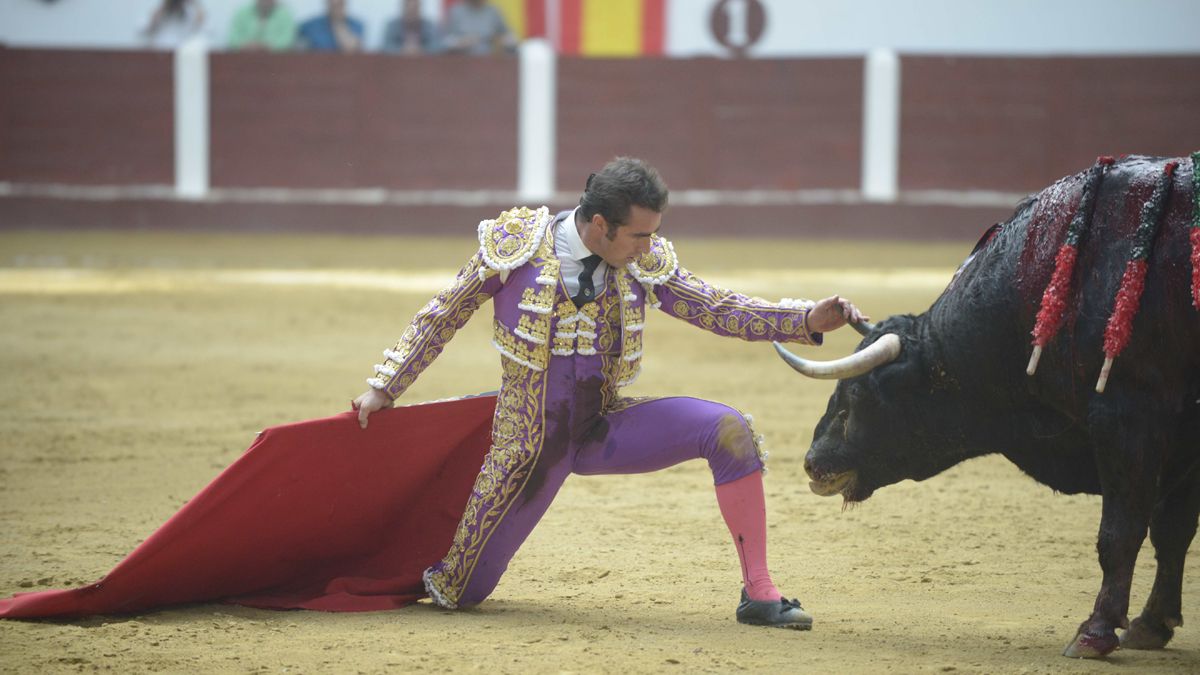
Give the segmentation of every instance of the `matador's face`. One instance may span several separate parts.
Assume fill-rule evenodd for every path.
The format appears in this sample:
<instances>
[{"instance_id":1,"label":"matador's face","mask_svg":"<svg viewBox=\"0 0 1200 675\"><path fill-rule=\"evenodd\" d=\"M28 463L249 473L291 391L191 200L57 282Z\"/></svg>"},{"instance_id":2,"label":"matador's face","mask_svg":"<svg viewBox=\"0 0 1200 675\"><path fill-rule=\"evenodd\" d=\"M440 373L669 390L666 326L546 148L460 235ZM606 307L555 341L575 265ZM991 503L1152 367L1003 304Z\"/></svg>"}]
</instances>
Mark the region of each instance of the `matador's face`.
<instances>
[{"instance_id":1,"label":"matador's face","mask_svg":"<svg viewBox=\"0 0 1200 675\"><path fill-rule=\"evenodd\" d=\"M599 214L594 215L583 233L583 240L589 249L602 257L606 263L615 267L622 267L649 251L651 246L651 235L655 234L661 226L662 214L636 205L631 207L630 215L627 223L617 227L610 237L608 223L604 217Z\"/></svg>"}]
</instances>

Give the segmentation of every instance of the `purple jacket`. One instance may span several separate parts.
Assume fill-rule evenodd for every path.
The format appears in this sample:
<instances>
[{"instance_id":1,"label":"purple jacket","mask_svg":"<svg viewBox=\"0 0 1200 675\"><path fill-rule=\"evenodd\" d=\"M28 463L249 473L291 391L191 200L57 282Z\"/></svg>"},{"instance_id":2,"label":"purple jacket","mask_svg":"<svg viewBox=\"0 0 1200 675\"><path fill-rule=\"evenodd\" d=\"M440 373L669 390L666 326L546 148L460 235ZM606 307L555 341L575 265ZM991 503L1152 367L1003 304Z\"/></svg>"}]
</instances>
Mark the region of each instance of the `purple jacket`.
<instances>
[{"instance_id":1,"label":"purple jacket","mask_svg":"<svg viewBox=\"0 0 1200 675\"><path fill-rule=\"evenodd\" d=\"M807 330L806 318L812 302L786 299L776 304L711 286L679 265L671 243L655 235L650 252L622 269L610 268L603 294L577 311L559 277L560 264L554 252L552 218L544 206L536 211L523 207L503 212L498 218L479 223L480 248L449 285L420 310L394 347L384 352L386 360L367 383L396 399L437 356L452 337L487 299L494 299L493 345L504 357L536 373L544 370L551 355L594 354L621 356L607 374L615 397L617 388L632 383L639 375L646 306L652 307L714 333L754 341L821 343L822 335Z\"/></svg>"}]
</instances>

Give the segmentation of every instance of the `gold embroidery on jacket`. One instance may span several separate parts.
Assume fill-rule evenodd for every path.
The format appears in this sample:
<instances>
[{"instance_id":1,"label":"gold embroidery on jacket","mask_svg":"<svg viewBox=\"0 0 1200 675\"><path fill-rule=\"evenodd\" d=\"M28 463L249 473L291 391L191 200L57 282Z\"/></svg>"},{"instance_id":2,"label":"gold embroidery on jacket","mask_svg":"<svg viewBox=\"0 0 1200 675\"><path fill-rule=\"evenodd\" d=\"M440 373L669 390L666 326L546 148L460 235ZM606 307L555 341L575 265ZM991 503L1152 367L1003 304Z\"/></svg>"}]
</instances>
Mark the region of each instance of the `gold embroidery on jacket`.
<instances>
[{"instance_id":1,"label":"gold embroidery on jacket","mask_svg":"<svg viewBox=\"0 0 1200 675\"><path fill-rule=\"evenodd\" d=\"M642 330L645 318L644 310L643 306L630 303L626 311L624 326L627 330L631 328L636 331Z\"/></svg>"},{"instance_id":2,"label":"gold embroidery on jacket","mask_svg":"<svg viewBox=\"0 0 1200 675\"><path fill-rule=\"evenodd\" d=\"M483 291L484 282L477 273L483 268L482 256L477 252L459 272L454 281L419 310L394 347L386 352L387 360L376 370L394 374L384 380L377 378L371 384L382 389L393 399L399 397L428 365L433 362L456 332L491 295Z\"/></svg>"},{"instance_id":3,"label":"gold embroidery on jacket","mask_svg":"<svg viewBox=\"0 0 1200 675\"><path fill-rule=\"evenodd\" d=\"M538 371L544 370L548 363L549 351L546 344L530 344L520 339L506 326L498 320L494 320L493 345L504 357L528 368ZM549 333L549 318L545 317L546 333Z\"/></svg>"},{"instance_id":4,"label":"gold embroidery on jacket","mask_svg":"<svg viewBox=\"0 0 1200 675\"><path fill-rule=\"evenodd\" d=\"M550 315L533 316L526 314L522 314L519 319L518 325L514 332L518 337L537 345L545 345L548 341L550 329Z\"/></svg>"},{"instance_id":5,"label":"gold embroidery on jacket","mask_svg":"<svg viewBox=\"0 0 1200 675\"><path fill-rule=\"evenodd\" d=\"M577 353L584 355L593 355L597 353L595 343L597 338L598 318L601 310L598 302L590 302L577 309L573 302L568 300L559 303L555 310L556 323L552 353L556 355L567 356Z\"/></svg>"},{"instance_id":6,"label":"gold embroidery on jacket","mask_svg":"<svg viewBox=\"0 0 1200 675\"><path fill-rule=\"evenodd\" d=\"M619 373L616 386L621 387L632 384L640 373L640 367L642 352L642 327L644 319L644 308L638 303L636 295L632 291L631 281L627 272L623 269L616 279L619 294L622 299L621 326L622 340L621 355L617 369Z\"/></svg>"},{"instance_id":7,"label":"gold embroidery on jacket","mask_svg":"<svg viewBox=\"0 0 1200 675\"><path fill-rule=\"evenodd\" d=\"M626 266L627 271L633 275L638 281L644 284L656 285L664 283L674 274L678 266L678 261L672 245L669 241L657 235L651 235L651 249Z\"/></svg>"},{"instance_id":8,"label":"gold embroidery on jacket","mask_svg":"<svg viewBox=\"0 0 1200 675\"><path fill-rule=\"evenodd\" d=\"M608 285L597 301L600 309L597 318L597 336L595 344L598 353L611 354L619 350L619 344L621 333L620 317L622 305L625 304L618 294L613 272L610 270L608 281Z\"/></svg>"},{"instance_id":9,"label":"gold embroidery on jacket","mask_svg":"<svg viewBox=\"0 0 1200 675\"><path fill-rule=\"evenodd\" d=\"M566 300L559 303L555 311L556 325L554 333L552 353L561 356L571 356L574 352L575 340L577 336L576 331L578 320L576 307L572 301Z\"/></svg>"},{"instance_id":10,"label":"gold embroidery on jacket","mask_svg":"<svg viewBox=\"0 0 1200 675\"><path fill-rule=\"evenodd\" d=\"M546 368L552 347L557 347L559 341L556 337L551 345L552 316L559 283L560 262L553 255L553 228L548 227L541 231L544 235L537 251L537 256L527 263L538 272L533 284L521 289L522 295L517 307L527 313L519 316L517 327L508 327L497 320L494 326L493 345L505 356L537 371Z\"/></svg>"},{"instance_id":11,"label":"gold embroidery on jacket","mask_svg":"<svg viewBox=\"0 0 1200 675\"><path fill-rule=\"evenodd\" d=\"M806 308L785 307L780 304L742 295L728 290L706 284L683 268L679 268L676 274L662 286L677 296L668 309L671 314L708 330L748 340L769 337L778 340L812 340L805 326Z\"/></svg>"},{"instance_id":12,"label":"gold embroidery on jacket","mask_svg":"<svg viewBox=\"0 0 1200 675\"><path fill-rule=\"evenodd\" d=\"M487 266L496 270L512 270L527 262L539 248L548 225L551 219L545 207L535 210L525 207L518 207L501 213L496 219L481 221L479 228L480 252Z\"/></svg>"},{"instance_id":13,"label":"gold embroidery on jacket","mask_svg":"<svg viewBox=\"0 0 1200 675\"><path fill-rule=\"evenodd\" d=\"M601 410L605 411L609 409L613 402L618 399L618 393L619 387L618 382L623 362L619 355L609 354L601 354L601 371L603 375L601 386Z\"/></svg>"},{"instance_id":14,"label":"gold embroidery on jacket","mask_svg":"<svg viewBox=\"0 0 1200 675\"><path fill-rule=\"evenodd\" d=\"M518 308L524 310L533 312L539 314L550 314L553 309L556 290L554 286L541 286L540 288L530 287L523 289L521 302L518 304Z\"/></svg>"},{"instance_id":15,"label":"gold embroidery on jacket","mask_svg":"<svg viewBox=\"0 0 1200 675\"><path fill-rule=\"evenodd\" d=\"M583 305L578 311L575 331L577 335L575 350L579 355L596 355L595 342L597 336L596 329L596 320L599 314L599 305L595 302L590 302Z\"/></svg>"}]
</instances>

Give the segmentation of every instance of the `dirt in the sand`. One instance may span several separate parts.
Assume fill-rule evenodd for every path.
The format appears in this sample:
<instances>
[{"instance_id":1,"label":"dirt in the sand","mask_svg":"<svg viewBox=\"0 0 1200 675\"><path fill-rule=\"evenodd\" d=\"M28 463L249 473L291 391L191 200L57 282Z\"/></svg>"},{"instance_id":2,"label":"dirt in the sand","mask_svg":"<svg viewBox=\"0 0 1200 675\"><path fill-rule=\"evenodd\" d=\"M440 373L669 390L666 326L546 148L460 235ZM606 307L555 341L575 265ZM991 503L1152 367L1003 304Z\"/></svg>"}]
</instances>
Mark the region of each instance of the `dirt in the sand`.
<instances>
[{"instance_id":1,"label":"dirt in the sand","mask_svg":"<svg viewBox=\"0 0 1200 675\"><path fill-rule=\"evenodd\" d=\"M811 633L745 627L732 620L740 585L738 561L716 506L707 466L700 461L643 476L572 477L489 601L471 611L447 612L425 604L379 613L276 612L213 604L71 621L0 621L0 671L225 672L722 672L951 673L1200 672L1200 632L1188 623L1164 652L1117 651L1106 663L1071 661L1059 655L1092 607L1101 576L1095 553L1100 498L1056 495L996 456L969 461L925 482L892 485L853 510L809 492L801 461L833 384L802 380L780 362L770 346L713 337L665 316L649 318L644 371L630 395L683 393L720 400L753 414L771 452L767 482L771 563L776 583L817 617ZM97 580L243 450L262 427L341 412L411 316L471 252L471 240L153 234L131 233L0 233L0 594L75 586ZM970 245L846 245L784 241L690 241L683 232L675 246L689 268L711 281L767 298L845 294L874 316L923 310L939 294ZM488 344L489 319L483 315L467 326L406 397L413 402L496 388L499 357ZM1147 542L1135 577L1131 613L1141 611L1156 566ZM820 359L849 352L857 336L841 330L822 347L797 350ZM1193 563L1184 590L1185 618L1200 605Z\"/></svg>"}]
</instances>

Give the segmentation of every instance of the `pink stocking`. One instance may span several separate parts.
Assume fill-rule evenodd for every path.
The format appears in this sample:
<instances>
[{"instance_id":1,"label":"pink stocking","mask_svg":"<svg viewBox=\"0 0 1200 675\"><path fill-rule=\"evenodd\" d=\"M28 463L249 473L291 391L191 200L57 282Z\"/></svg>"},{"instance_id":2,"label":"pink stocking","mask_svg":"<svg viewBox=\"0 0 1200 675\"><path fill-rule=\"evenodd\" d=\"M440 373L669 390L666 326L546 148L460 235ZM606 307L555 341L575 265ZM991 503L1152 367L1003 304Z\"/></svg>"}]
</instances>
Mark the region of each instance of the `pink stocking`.
<instances>
[{"instance_id":1,"label":"pink stocking","mask_svg":"<svg viewBox=\"0 0 1200 675\"><path fill-rule=\"evenodd\" d=\"M761 472L754 471L742 478L716 486L715 490L720 510L735 543L740 560L745 590L752 601L774 601L783 597L771 580L766 561L766 511Z\"/></svg>"}]
</instances>

